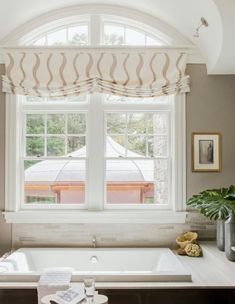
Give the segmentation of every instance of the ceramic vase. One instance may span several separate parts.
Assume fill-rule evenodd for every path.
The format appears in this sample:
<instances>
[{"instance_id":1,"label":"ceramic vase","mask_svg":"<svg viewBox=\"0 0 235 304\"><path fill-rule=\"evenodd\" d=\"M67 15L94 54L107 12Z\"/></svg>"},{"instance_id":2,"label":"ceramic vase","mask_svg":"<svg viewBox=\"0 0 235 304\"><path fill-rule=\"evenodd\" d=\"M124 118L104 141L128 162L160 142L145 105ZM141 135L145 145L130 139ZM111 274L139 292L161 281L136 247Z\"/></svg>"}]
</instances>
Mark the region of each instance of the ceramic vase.
<instances>
[{"instance_id":1,"label":"ceramic vase","mask_svg":"<svg viewBox=\"0 0 235 304\"><path fill-rule=\"evenodd\" d=\"M225 249L225 220L220 220L222 219L218 220L217 221L217 225L216 234L217 248L222 251L226 250Z\"/></svg>"},{"instance_id":2,"label":"ceramic vase","mask_svg":"<svg viewBox=\"0 0 235 304\"><path fill-rule=\"evenodd\" d=\"M225 249L226 257L231 261L235 261L235 214L232 212L227 220L226 219L225 226Z\"/></svg>"}]
</instances>

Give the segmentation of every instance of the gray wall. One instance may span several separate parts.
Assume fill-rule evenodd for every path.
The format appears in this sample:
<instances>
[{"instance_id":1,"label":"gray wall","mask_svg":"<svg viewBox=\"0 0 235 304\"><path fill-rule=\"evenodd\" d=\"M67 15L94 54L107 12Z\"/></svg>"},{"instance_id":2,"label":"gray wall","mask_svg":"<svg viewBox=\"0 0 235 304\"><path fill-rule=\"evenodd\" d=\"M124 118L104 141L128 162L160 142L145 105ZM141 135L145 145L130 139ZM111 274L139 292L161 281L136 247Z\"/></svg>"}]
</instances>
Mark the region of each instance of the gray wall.
<instances>
[{"instance_id":1,"label":"gray wall","mask_svg":"<svg viewBox=\"0 0 235 304\"><path fill-rule=\"evenodd\" d=\"M235 140L234 136L235 128L235 75L217 76L208 76L206 73L206 69L205 65L188 65L187 72L191 78L191 91L187 96L187 195L188 197L204 189L216 187L227 186L231 184L235 184ZM191 136L192 132L220 132L222 135L222 173L192 173L191 168Z\"/></svg>"},{"instance_id":2,"label":"gray wall","mask_svg":"<svg viewBox=\"0 0 235 304\"><path fill-rule=\"evenodd\" d=\"M191 77L191 91L187 96L187 197L206 188L225 186L235 183L235 142L233 134L235 130L235 76L206 76L206 65L188 65L187 72ZM191 173L191 133L196 131L203 132L220 132L222 135L222 143L223 167L221 173ZM36 241L36 243L44 244L44 238L47 233L46 231L51 230L51 239L58 235L58 229L62 229L60 235L66 230L68 237L72 234L75 226L61 225L31 225L31 229L26 225L13 225L14 243L18 241L18 245L29 245L30 235L30 231L34 229L32 241ZM173 225L155 227L143 225L141 230L147 229L142 237L145 238L149 233L149 229L155 232L155 238L159 233L164 240L167 233L169 238L173 240L175 233L189 229L201 229L201 235L208 236L215 236L209 223L204 222L203 226L197 225L193 215L190 215L189 219L191 226L187 223L184 227L180 226L176 232ZM4 124L5 110L4 95L0 92L0 205L1 211L4 207ZM11 245L11 225L6 225L0 216L0 253L10 249ZM74 232L77 240L80 229L82 234L88 230L91 235L98 227L90 225L85 227L84 225L77 226ZM126 235L125 231L130 231L129 227L119 227L120 231L113 227L113 231L110 231L111 236L105 240L110 240L112 235L116 233L118 236L122 232ZM102 228L100 224L100 233L107 232L107 225ZM3 74L3 66L0 65L0 75ZM129 238L126 243L132 243ZM112 230L111 225L108 230ZM138 234L134 237L139 238ZM153 242L148 244L156 244ZM24 238L25 234L28 237ZM24 243L25 239L28 242Z\"/></svg>"}]
</instances>

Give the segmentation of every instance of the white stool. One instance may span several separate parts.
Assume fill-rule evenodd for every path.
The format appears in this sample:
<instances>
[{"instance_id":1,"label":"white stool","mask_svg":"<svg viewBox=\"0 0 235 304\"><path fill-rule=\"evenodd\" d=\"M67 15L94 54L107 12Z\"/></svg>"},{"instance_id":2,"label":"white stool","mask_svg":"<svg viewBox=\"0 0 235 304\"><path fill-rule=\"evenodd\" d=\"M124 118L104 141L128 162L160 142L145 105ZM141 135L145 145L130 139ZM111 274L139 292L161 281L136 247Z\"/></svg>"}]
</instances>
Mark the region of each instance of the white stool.
<instances>
[{"instance_id":1,"label":"white stool","mask_svg":"<svg viewBox=\"0 0 235 304\"><path fill-rule=\"evenodd\" d=\"M81 303L82 304L90 303L95 304L108 304L108 300L107 296L98 294L95 294L94 296L94 300L93 302L89 302L89 299L88 302L85 298ZM51 299L53 302L53 300L55 301L54 295L50 295L43 297L41 300L41 304L52 304L50 303Z\"/></svg>"}]
</instances>

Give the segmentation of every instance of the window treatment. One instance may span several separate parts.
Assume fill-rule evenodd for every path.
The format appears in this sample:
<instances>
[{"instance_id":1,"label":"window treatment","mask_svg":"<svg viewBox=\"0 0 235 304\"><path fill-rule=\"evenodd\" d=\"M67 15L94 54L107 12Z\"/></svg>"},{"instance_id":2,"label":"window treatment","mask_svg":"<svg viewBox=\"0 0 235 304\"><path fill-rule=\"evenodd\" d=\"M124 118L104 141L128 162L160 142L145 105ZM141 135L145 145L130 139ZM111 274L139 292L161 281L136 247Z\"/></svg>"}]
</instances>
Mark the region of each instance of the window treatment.
<instances>
[{"instance_id":1,"label":"window treatment","mask_svg":"<svg viewBox=\"0 0 235 304\"><path fill-rule=\"evenodd\" d=\"M86 93L98 92L129 97L154 97L162 95L175 94L189 92L189 77L185 75L186 59L187 55L186 50L153 48L109 48L102 47L98 48L6 48L4 52L6 72L3 78L3 91L8 93L44 97L59 97L75 95Z\"/></svg>"}]
</instances>

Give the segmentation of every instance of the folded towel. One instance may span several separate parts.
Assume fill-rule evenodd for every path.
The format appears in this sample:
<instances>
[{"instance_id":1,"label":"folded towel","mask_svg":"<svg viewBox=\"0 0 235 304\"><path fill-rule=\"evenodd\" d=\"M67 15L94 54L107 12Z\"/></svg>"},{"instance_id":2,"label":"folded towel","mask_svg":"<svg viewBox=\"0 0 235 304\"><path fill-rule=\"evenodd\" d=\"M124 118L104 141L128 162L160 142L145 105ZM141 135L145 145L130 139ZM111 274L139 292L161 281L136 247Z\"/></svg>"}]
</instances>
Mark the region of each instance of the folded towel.
<instances>
[{"instance_id":1,"label":"folded towel","mask_svg":"<svg viewBox=\"0 0 235 304\"><path fill-rule=\"evenodd\" d=\"M41 274L37 289L38 297L38 303L41 304L41 299L45 296L50 294L54 294L58 291L62 291L66 290L70 287L70 283L72 274L72 269L58 268L56 269L47 269Z\"/></svg>"}]
</instances>

